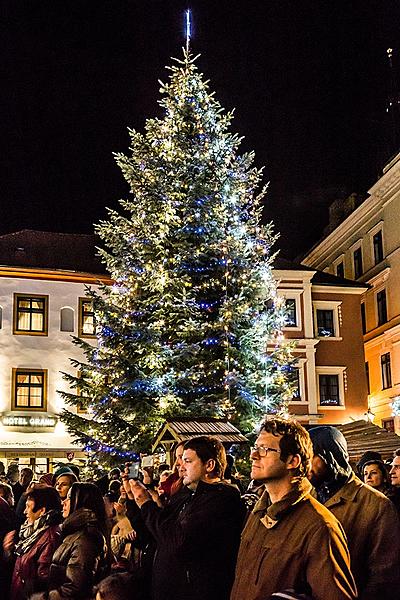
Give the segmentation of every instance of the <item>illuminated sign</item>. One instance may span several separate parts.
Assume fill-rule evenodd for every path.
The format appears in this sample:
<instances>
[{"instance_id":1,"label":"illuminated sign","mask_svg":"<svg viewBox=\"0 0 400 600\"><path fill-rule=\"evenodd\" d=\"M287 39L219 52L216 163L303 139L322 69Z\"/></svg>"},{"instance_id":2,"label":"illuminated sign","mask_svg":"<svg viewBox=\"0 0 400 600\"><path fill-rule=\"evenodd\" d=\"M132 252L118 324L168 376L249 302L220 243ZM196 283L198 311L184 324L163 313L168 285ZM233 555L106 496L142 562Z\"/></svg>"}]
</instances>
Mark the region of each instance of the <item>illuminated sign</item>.
<instances>
[{"instance_id":1,"label":"illuminated sign","mask_svg":"<svg viewBox=\"0 0 400 600\"><path fill-rule=\"evenodd\" d=\"M53 415L47 415L3 415L1 419L2 425L6 427L38 428L54 428L57 423L57 418Z\"/></svg>"}]
</instances>

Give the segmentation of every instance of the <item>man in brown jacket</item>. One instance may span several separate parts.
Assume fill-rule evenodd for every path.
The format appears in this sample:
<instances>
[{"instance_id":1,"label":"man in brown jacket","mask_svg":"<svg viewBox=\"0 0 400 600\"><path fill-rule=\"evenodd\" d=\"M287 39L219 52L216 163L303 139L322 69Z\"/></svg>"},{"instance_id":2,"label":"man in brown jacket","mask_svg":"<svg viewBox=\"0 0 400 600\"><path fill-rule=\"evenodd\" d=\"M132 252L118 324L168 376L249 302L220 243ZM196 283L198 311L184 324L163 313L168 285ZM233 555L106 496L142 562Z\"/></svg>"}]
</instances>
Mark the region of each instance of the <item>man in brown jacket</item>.
<instances>
[{"instance_id":1,"label":"man in brown jacket","mask_svg":"<svg viewBox=\"0 0 400 600\"><path fill-rule=\"evenodd\" d=\"M343 435L337 428L329 426L321 426L310 429L309 433L313 442L314 455L310 480L316 489L318 498L333 514L340 522L346 532L351 560L351 564L360 599L365 600L398 600L400 593L400 528L396 511L391 501L378 491L365 484L353 473L349 463L346 440Z\"/></svg>"},{"instance_id":2,"label":"man in brown jacket","mask_svg":"<svg viewBox=\"0 0 400 600\"><path fill-rule=\"evenodd\" d=\"M268 600L273 593L288 590L309 595L315 600L347 600L356 598L357 594L352 574L346 540L341 526L331 513L310 495L311 487L307 479L312 455L312 445L309 435L301 425L293 421L275 417L266 419L251 453L252 465L251 478L259 482L264 482L266 490L250 514L242 535L234 583L230 600Z\"/></svg>"}]
</instances>

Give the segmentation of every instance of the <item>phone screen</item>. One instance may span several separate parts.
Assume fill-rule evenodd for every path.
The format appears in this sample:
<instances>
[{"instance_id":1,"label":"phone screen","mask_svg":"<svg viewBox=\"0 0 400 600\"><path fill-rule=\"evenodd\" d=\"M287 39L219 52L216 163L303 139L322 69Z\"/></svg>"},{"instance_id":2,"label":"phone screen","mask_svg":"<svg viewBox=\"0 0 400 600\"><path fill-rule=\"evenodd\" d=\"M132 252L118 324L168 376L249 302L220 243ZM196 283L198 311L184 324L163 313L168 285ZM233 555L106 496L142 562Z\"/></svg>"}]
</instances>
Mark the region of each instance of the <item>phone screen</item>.
<instances>
[{"instance_id":1,"label":"phone screen","mask_svg":"<svg viewBox=\"0 0 400 600\"><path fill-rule=\"evenodd\" d=\"M129 466L128 477L130 479L137 479L139 475L139 463L133 463Z\"/></svg>"}]
</instances>

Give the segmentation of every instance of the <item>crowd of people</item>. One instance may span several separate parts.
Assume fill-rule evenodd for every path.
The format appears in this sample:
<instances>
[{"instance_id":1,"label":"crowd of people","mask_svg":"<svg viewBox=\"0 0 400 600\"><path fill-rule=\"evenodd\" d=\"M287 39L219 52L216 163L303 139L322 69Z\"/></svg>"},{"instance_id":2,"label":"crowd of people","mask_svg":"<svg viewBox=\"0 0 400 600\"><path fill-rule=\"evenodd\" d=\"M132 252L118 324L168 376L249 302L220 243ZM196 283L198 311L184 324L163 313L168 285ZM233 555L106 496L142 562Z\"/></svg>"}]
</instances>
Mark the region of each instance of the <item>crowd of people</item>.
<instances>
[{"instance_id":1,"label":"crowd of people","mask_svg":"<svg viewBox=\"0 0 400 600\"><path fill-rule=\"evenodd\" d=\"M233 469L233 459L216 438L201 436L177 444L174 466L161 465L156 478L153 470L143 468L141 478L133 477L130 465L113 469L101 479L82 482L79 470L74 464L61 466L52 474L43 474L37 482L31 469L10 463L6 472L0 461L0 588L3 600L241 600L297 599L332 600L394 600L400 597L400 449L396 451L390 465L386 465L377 451L365 452L354 471L350 465L345 438L336 427L318 426L306 431L297 421L269 416L262 425L255 444L251 449L251 483L244 491Z\"/></svg>"}]
</instances>

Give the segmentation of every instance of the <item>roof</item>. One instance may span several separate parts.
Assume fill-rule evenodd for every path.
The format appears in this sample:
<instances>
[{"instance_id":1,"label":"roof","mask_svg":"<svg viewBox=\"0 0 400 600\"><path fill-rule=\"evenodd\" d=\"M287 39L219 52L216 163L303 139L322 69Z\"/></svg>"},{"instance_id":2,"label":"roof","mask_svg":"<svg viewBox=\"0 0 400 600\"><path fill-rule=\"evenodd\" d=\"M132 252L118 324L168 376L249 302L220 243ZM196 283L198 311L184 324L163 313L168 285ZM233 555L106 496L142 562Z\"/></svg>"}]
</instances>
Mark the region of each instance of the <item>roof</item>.
<instances>
[{"instance_id":1,"label":"roof","mask_svg":"<svg viewBox=\"0 0 400 600\"><path fill-rule=\"evenodd\" d=\"M226 420L220 419L203 418L195 419L183 418L181 419L167 420L159 430L155 438L153 445L153 451L159 444L169 444L190 439L202 435L209 435L214 437L223 443L235 443L240 444L247 443L247 439L233 424Z\"/></svg>"},{"instance_id":2,"label":"roof","mask_svg":"<svg viewBox=\"0 0 400 600\"><path fill-rule=\"evenodd\" d=\"M369 285L361 282L339 277L335 275L314 269L310 267L278 256L273 263L273 268L278 270L303 271L315 272L310 282L315 285L344 287L363 288L368 289Z\"/></svg>"},{"instance_id":3,"label":"roof","mask_svg":"<svg viewBox=\"0 0 400 600\"><path fill-rule=\"evenodd\" d=\"M346 439L351 463L357 463L365 452L369 450L373 450L379 452L384 460L392 457L394 451L400 447L400 437L396 434L364 420L359 420L352 422L335 426L342 432Z\"/></svg>"},{"instance_id":4,"label":"roof","mask_svg":"<svg viewBox=\"0 0 400 600\"><path fill-rule=\"evenodd\" d=\"M62 233L30 230L26 230L0 235L0 266L23 267L63 270L96 274L105 274L107 270L96 255L96 246L100 241L95 235Z\"/></svg>"}]
</instances>

